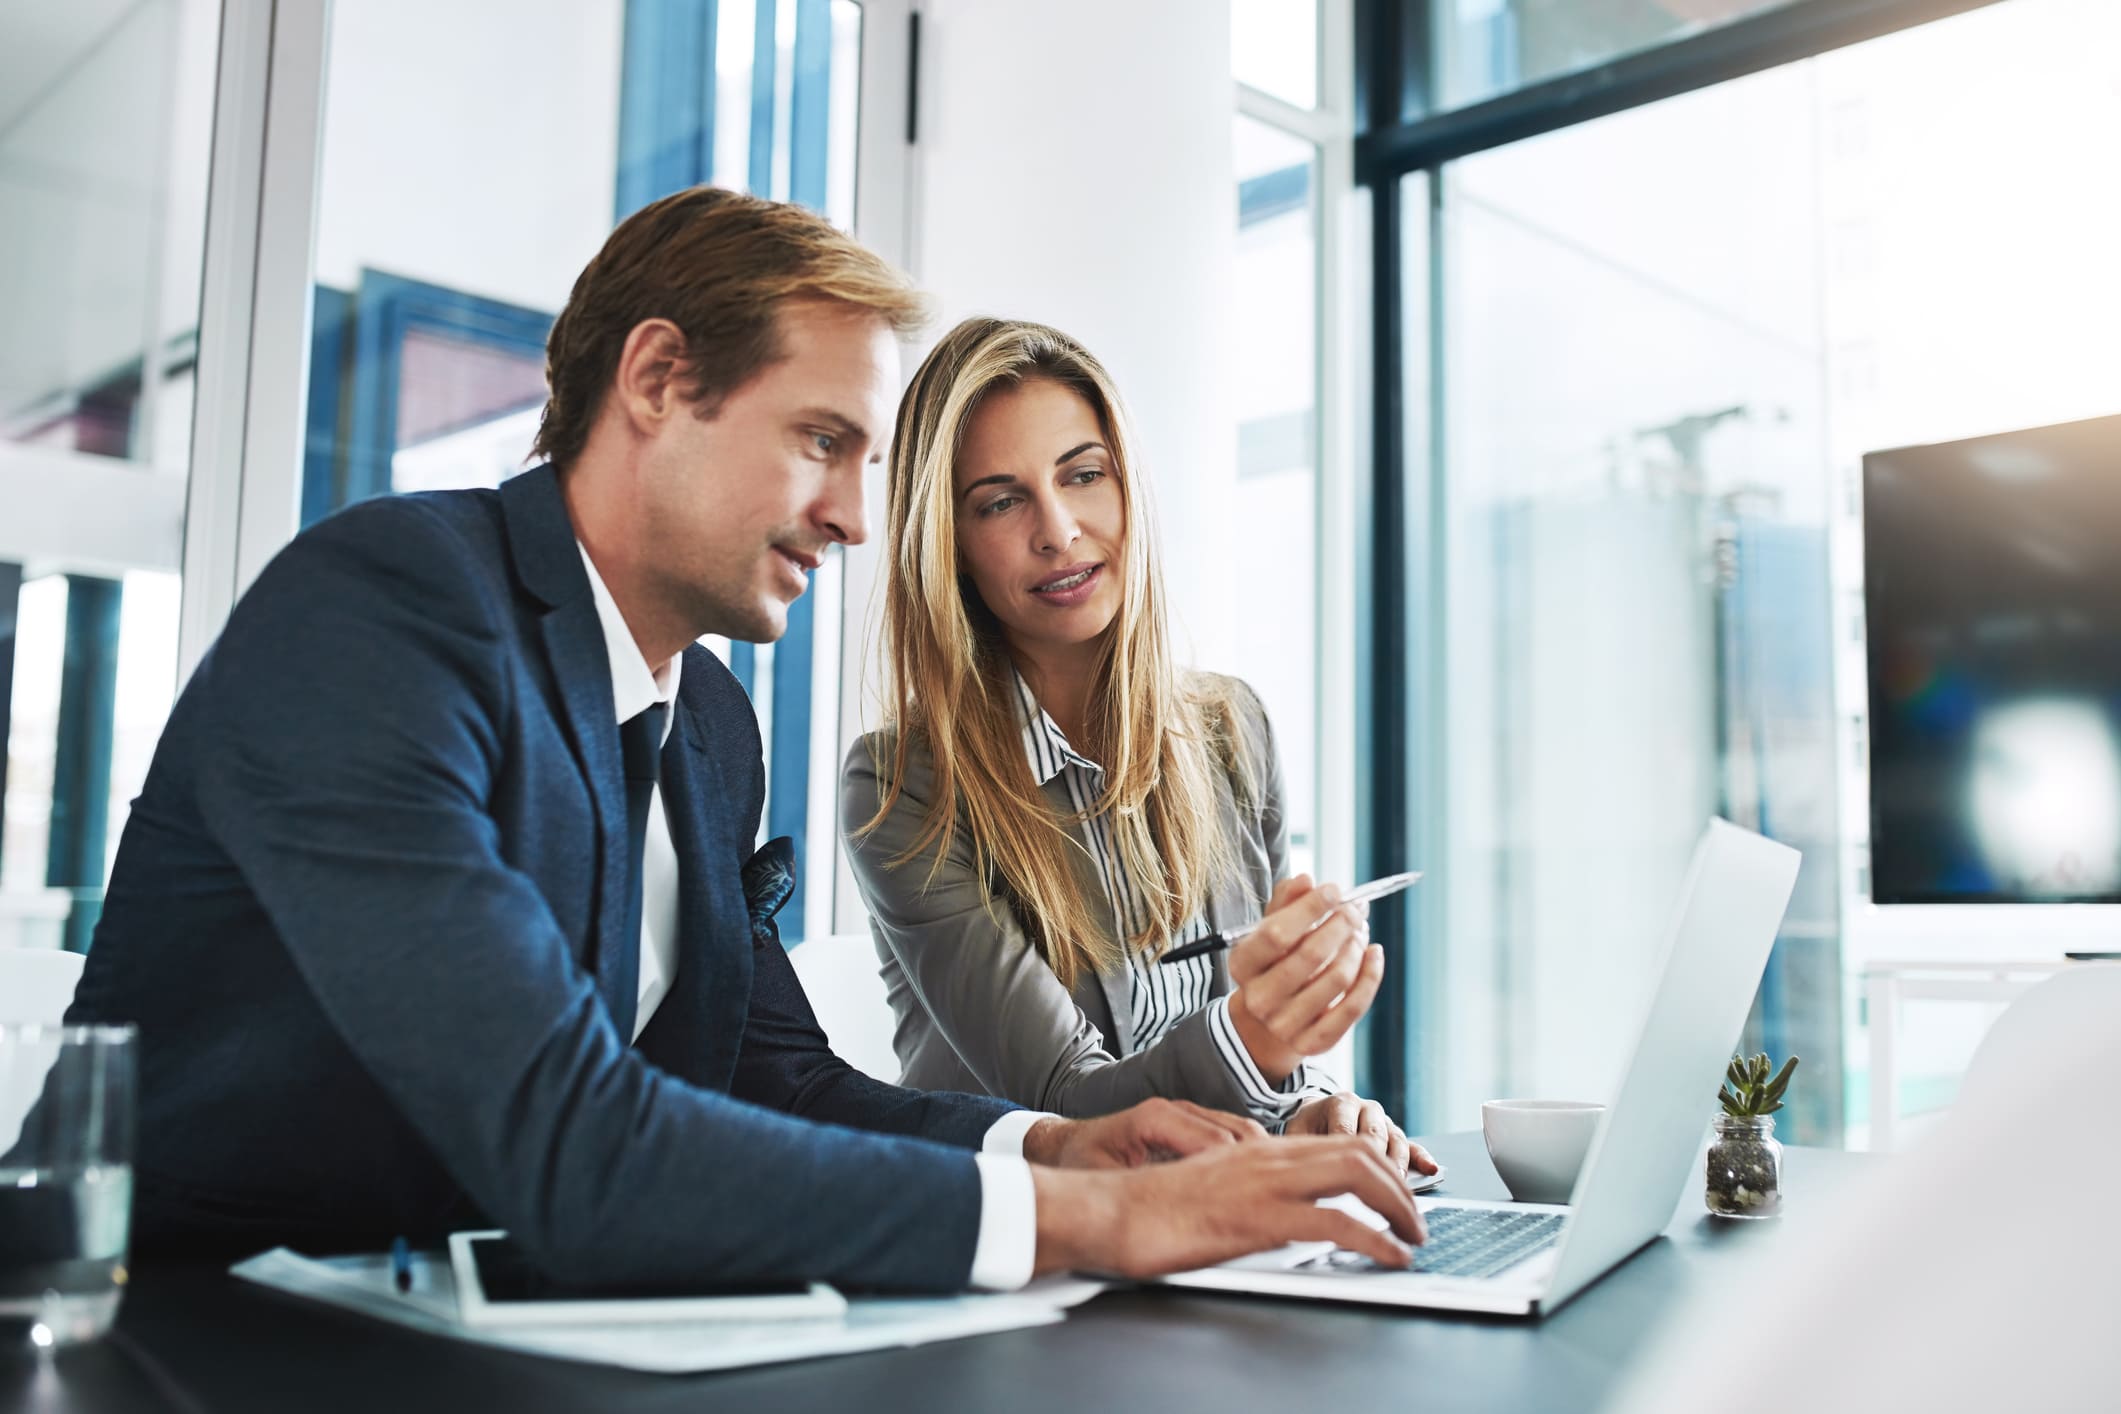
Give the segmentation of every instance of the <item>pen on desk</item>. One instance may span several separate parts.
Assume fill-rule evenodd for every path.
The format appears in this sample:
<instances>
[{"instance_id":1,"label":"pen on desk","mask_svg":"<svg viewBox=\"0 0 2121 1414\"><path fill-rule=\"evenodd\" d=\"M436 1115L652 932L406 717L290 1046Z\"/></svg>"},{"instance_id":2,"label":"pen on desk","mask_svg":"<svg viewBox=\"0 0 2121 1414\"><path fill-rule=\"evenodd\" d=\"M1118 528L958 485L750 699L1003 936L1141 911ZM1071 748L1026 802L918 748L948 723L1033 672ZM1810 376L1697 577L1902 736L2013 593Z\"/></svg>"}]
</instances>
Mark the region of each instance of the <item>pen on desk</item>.
<instances>
[{"instance_id":1,"label":"pen on desk","mask_svg":"<svg viewBox=\"0 0 2121 1414\"><path fill-rule=\"evenodd\" d=\"M411 1253L407 1239L400 1235L393 1241L390 1255L394 1285L399 1293L409 1293L413 1284Z\"/></svg>"},{"instance_id":2,"label":"pen on desk","mask_svg":"<svg viewBox=\"0 0 2121 1414\"><path fill-rule=\"evenodd\" d=\"M1173 963L1216 952L1235 946L1256 924L1240 929L1234 936L1217 932L1168 952L1159 959L1160 964ZM1348 891L1340 901L1340 905L1363 902L1390 895L1411 886L1423 876L1419 871L1388 876L1366 883Z\"/></svg>"}]
</instances>

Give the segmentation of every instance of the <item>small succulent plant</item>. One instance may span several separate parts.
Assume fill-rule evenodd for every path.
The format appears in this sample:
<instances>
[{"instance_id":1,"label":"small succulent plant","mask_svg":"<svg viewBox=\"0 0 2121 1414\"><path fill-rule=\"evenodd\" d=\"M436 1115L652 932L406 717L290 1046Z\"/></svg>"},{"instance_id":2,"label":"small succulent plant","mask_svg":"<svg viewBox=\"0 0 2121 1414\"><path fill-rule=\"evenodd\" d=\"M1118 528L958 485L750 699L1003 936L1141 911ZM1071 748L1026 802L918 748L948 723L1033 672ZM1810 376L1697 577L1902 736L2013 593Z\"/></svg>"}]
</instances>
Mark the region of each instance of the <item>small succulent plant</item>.
<instances>
[{"instance_id":1,"label":"small succulent plant","mask_svg":"<svg viewBox=\"0 0 2121 1414\"><path fill-rule=\"evenodd\" d=\"M1717 1098L1726 1114L1742 1118L1772 1115L1783 1107L1781 1102L1800 1059L1792 1054L1771 1077L1769 1056L1763 1052L1748 1059L1733 1056Z\"/></svg>"}]
</instances>

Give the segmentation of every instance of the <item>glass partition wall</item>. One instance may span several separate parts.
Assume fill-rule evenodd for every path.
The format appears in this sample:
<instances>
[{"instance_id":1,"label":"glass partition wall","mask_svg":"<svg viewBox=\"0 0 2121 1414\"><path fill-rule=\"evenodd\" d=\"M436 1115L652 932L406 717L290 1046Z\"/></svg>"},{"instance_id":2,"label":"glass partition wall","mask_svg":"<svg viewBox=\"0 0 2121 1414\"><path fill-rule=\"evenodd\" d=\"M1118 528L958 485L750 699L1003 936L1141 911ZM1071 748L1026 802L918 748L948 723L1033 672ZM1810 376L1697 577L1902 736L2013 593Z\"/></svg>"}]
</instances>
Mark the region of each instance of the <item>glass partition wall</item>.
<instances>
[{"instance_id":1,"label":"glass partition wall","mask_svg":"<svg viewBox=\"0 0 2121 1414\"><path fill-rule=\"evenodd\" d=\"M1464 1129L1494 1095L1601 1097L1621 1064L1692 844L1708 814L1719 813L1800 848L1805 864L1744 1042L1805 1057L1785 1130L1806 1143L1866 1143L1870 1030L1860 1008L1862 970L1880 957L2060 955L2041 919L1878 910L1868 902L1860 462L1865 451L2121 412L2119 196L2095 175L2121 110L2109 63L2121 15L2089 0L2003 0L1994 4L1633 6L1629 31L1553 47L1563 8L1616 16L1630 7L1441 2L1365 6L1374 120L1357 162L1380 206L1378 383L1396 432L1380 441L1378 502L1411 502L1375 540L1372 735L1405 732L1409 765L1371 782L1371 817L1417 841L1425 881L1400 970L1405 1039L1370 1062L1403 1075L1415 1128ZM1902 1109L1944 1102L1992 1011L1959 1006L1911 1017L1898 1034ZM1512 56L1469 80L1469 19Z\"/></svg>"},{"instance_id":2,"label":"glass partition wall","mask_svg":"<svg viewBox=\"0 0 2121 1414\"><path fill-rule=\"evenodd\" d=\"M108 862L173 698L183 523L199 325L209 143L219 6L199 0L140 0L136 3L25 7L0 25L0 304L9 314L0 328L0 801L0 945L84 945L97 915Z\"/></svg>"}]
</instances>

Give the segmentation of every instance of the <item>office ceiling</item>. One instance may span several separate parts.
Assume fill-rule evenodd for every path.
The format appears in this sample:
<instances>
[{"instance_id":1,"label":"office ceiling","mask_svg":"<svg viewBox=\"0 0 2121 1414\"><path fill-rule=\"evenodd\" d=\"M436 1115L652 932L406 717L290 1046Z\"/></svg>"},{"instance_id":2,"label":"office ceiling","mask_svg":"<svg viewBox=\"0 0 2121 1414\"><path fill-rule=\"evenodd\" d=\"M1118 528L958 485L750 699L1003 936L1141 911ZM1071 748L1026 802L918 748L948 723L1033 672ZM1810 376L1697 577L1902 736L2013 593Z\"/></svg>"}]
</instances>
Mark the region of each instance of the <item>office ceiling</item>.
<instances>
[{"instance_id":1,"label":"office ceiling","mask_svg":"<svg viewBox=\"0 0 2121 1414\"><path fill-rule=\"evenodd\" d=\"M135 11L169 0L66 0L62 3L30 3L10 6L0 25L0 140L50 89L88 56Z\"/></svg>"}]
</instances>

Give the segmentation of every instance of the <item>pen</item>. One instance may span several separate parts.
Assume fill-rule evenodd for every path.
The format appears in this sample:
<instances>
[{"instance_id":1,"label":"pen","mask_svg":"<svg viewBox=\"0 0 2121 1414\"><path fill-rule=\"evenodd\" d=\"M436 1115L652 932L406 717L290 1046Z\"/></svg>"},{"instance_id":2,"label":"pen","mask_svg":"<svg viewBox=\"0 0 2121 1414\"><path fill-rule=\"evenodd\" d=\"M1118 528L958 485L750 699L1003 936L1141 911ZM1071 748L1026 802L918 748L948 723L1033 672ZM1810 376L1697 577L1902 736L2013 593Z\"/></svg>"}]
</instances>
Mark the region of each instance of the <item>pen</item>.
<instances>
[{"instance_id":1,"label":"pen","mask_svg":"<svg viewBox=\"0 0 2121 1414\"><path fill-rule=\"evenodd\" d=\"M1411 886L1423 876L1420 872L1409 872L1383 877L1356 887L1345 894L1337 906L1366 901L1390 895ZM1169 964L1220 951L1233 946L1257 924L1241 929L1234 937L1217 932L1166 953L1158 960L1162 964Z\"/></svg>"},{"instance_id":2,"label":"pen","mask_svg":"<svg viewBox=\"0 0 2121 1414\"><path fill-rule=\"evenodd\" d=\"M391 1263L395 1288L400 1293L409 1293L413 1283L411 1252L406 1238L399 1236L393 1240L391 1251Z\"/></svg>"}]
</instances>

